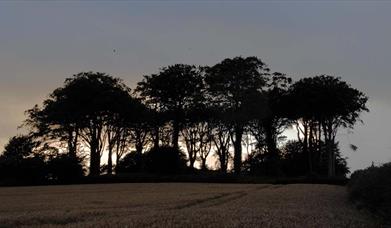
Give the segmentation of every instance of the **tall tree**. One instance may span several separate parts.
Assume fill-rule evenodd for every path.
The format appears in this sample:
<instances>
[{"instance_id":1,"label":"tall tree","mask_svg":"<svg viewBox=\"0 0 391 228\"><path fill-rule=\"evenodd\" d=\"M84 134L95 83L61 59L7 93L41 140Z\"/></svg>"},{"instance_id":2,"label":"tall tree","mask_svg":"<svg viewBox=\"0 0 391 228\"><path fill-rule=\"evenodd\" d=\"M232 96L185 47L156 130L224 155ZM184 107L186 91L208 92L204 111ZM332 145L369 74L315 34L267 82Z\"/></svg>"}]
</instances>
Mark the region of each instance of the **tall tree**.
<instances>
[{"instance_id":1,"label":"tall tree","mask_svg":"<svg viewBox=\"0 0 391 228\"><path fill-rule=\"evenodd\" d=\"M200 141L198 133L197 124L188 124L183 128L182 132L183 140L187 152L189 165L190 168L195 168L194 166L197 159L198 148L197 145Z\"/></svg>"},{"instance_id":2,"label":"tall tree","mask_svg":"<svg viewBox=\"0 0 391 228\"><path fill-rule=\"evenodd\" d=\"M268 105L268 112L262 120L262 125L265 130L265 138L268 151L271 155L273 157L277 156L277 142L279 137L282 133L290 124L290 122L285 114L285 110L284 99L288 92L289 87L292 81L292 79L283 74L279 73L273 73L268 83L265 93Z\"/></svg>"},{"instance_id":3,"label":"tall tree","mask_svg":"<svg viewBox=\"0 0 391 228\"><path fill-rule=\"evenodd\" d=\"M90 175L100 175L100 159L102 154L106 147L108 133L110 133L110 145L114 139L114 123L118 117L118 103L129 97L130 89L119 79L108 75L104 73L95 72L83 72L65 80L64 86L55 90L44 103L42 109L36 107L28 112L30 117L27 123L36 128L39 134L49 135L53 138L57 137L61 141L67 141L69 152L72 156L75 156L78 143L86 143L90 150Z\"/></svg>"},{"instance_id":4,"label":"tall tree","mask_svg":"<svg viewBox=\"0 0 391 228\"><path fill-rule=\"evenodd\" d=\"M284 137L280 135L289 127L292 121L287 118L286 111L285 98L287 95L289 87L292 81L290 78L283 74L275 72L268 78L267 85L264 91L255 98L258 105L258 107L251 110L254 114L254 118L249 127L249 129L257 142L258 153L262 151L262 147L264 147L266 152L263 157L264 162L267 162L269 167L272 168L266 171L271 175L277 175L281 174L280 159L281 154L278 148L278 144Z\"/></svg>"},{"instance_id":5,"label":"tall tree","mask_svg":"<svg viewBox=\"0 0 391 228\"><path fill-rule=\"evenodd\" d=\"M304 136L304 149L313 148L312 146L314 139L318 139L319 150L322 144L321 139L322 133L324 142L328 155L328 176L332 177L335 176L336 158L334 147L336 138L337 130L341 127L353 128L356 122L361 120L359 118L361 112L369 111L366 105L368 99L363 93L358 90L353 88L347 83L336 77L324 75L301 79L292 86L290 103L296 108L292 109L296 119L300 119L301 123L297 126L302 125L304 129L302 133ZM311 151L306 152L310 155Z\"/></svg>"},{"instance_id":6,"label":"tall tree","mask_svg":"<svg viewBox=\"0 0 391 228\"><path fill-rule=\"evenodd\" d=\"M134 98L129 94L123 94L118 96L116 102L112 103L108 110L109 111L108 120L106 124L108 160L107 165L107 173L111 174L113 170L113 162L112 157L115 151L117 162L118 162L122 155L128 151L133 144L139 154L141 154L144 147L144 141L148 131L147 124L148 112L145 106L138 100ZM139 127L143 125L143 129Z\"/></svg>"},{"instance_id":7,"label":"tall tree","mask_svg":"<svg viewBox=\"0 0 391 228\"><path fill-rule=\"evenodd\" d=\"M245 106L246 102L251 94L261 91L265 84L269 70L263 62L256 57L249 57L245 58L241 57L236 57L232 59L226 59L207 70L206 80L209 92L211 94L214 105L225 111L233 127L232 134L232 140L234 147L234 167L235 173L239 174L241 170L242 156L242 140L244 129L250 118L248 114L248 110Z\"/></svg>"},{"instance_id":8,"label":"tall tree","mask_svg":"<svg viewBox=\"0 0 391 228\"><path fill-rule=\"evenodd\" d=\"M230 138L229 129L226 129L227 125L218 121L214 121L212 127L212 137L213 145L215 149L215 155L217 156L220 170L223 173L227 173L229 161L231 157L230 152L231 142Z\"/></svg>"},{"instance_id":9,"label":"tall tree","mask_svg":"<svg viewBox=\"0 0 391 228\"><path fill-rule=\"evenodd\" d=\"M198 93L202 88L202 69L191 65L177 64L162 68L158 74L153 74L148 76L144 76L144 79L138 83L136 90L143 99L145 103L156 108L160 112L164 112L170 121L172 121L172 145L174 148L178 148L179 134L182 127L184 116L184 111L186 107L192 104L195 97L194 94Z\"/></svg>"},{"instance_id":10,"label":"tall tree","mask_svg":"<svg viewBox=\"0 0 391 228\"><path fill-rule=\"evenodd\" d=\"M54 94L52 94L49 99L45 100L41 109L37 104L31 109L26 112L27 118L22 126L28 128L31 133L31 136L38 141L44 142L49 146L53 146L61 148L61 150L66 150L70 157L76 158L79 144L80 134L80 126L76 110L73 105L69 106L71 104L56 104L53 99ZM63 107L60 109L57 107Z\"/></svg>"}]
</instances>

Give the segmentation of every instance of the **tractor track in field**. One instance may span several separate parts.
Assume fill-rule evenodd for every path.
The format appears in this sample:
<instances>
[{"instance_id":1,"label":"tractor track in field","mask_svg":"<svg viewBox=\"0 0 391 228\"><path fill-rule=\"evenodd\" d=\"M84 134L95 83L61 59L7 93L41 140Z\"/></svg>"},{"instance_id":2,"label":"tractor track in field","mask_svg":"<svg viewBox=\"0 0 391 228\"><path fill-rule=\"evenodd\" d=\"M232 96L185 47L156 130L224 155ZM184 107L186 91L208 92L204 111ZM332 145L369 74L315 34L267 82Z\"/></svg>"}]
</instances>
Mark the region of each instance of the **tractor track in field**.
<instances>
[{"instance_id":1,"label":"tractor track in field","mask_svg":"<svg viewBox=\"0 0 391 228\"><path fill-rule=\"evenodd\" d=\"M222 205L241 198L245 197L250 193L270 188L279 188L283 186L264 185L266 186L260 186L253 188L252 188L247 191L239 191L228 193L224 193L216 195L209 197L193 200L190 201L184 204L172 208L170 208L174 210L178 210L185 209L195 207L205 208L209 207L220 206Z\"/></svg>"}]
</instances>

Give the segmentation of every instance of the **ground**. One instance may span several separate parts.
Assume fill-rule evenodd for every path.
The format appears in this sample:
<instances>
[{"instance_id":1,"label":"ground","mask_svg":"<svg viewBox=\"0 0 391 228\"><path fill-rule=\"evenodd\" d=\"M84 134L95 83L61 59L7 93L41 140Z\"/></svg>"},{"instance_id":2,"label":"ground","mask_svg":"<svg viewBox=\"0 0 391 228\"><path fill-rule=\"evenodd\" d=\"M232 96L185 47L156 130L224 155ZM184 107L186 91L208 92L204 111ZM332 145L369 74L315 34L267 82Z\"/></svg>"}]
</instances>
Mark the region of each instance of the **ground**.
<instances>
[{"instance_id":1,"label":"ground","mask_svg":"<svg viewBox=\"0 0 391 228\"><path fill-rule=\"evenodd\" d=\"M293 184L295 185L227 184L173 183L147 183L145 184L111 184L56 186L22 187L10 187L0 188L0 227L29 227L33 226L46 227L378 227L377 222L365 212L357 210L347 199L346 187L341 186Z\"/></svg>"}]
</instances>

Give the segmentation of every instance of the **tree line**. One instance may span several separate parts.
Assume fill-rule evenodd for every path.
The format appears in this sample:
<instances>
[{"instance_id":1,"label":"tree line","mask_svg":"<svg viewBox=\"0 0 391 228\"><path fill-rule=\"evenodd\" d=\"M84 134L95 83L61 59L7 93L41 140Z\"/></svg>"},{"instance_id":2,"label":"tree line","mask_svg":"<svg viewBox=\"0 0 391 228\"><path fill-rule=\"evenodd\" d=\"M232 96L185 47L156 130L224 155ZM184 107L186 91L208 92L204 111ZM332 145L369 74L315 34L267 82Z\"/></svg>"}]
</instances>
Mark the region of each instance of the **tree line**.
<instances>
[{"instance_id":1,"label":"tree line","mask_svg":"<svg viewBox=\"0 0 391 228\"><path fill-rule=\"evenodd\" d=\"M92 176L117 173L121 170L142 171L146 163L154 167L163 165L164 161L170 156L179 158L184 161L188 169L194 169L198 161L202 170L208 170L207 159L211 156L216 157L216 168L224 173L232 171L236 174L247 173L261 175L301 175L314 174L330 176L345 175L348 171L345 159L340 154L336 137L339 128L353 128L362 112L368 111L366 106L367 96L338 77L323 75L303 78L295 82L285 74L271 71L267 65L257 57L236 57L225 59L213 66L200 66L177 64L161 68L157 73L144 76L134 89L130 89L121 79L99 72L83 72L66 79L63 86L54 90L41 105L37 105L26 112L27 117L22 126L30 132L25 136L19 136L11 139L0 159L0 165L19 156L19 160L40 156L43 161L50 161L54 159L80 162L88 160L88 173ZM283 134L289 127L297 130L297 140L286 141ZM249 148L247 156L243 157L243 148ZM107 154L107 161L102 161L102 154Z\"/></svg>"}]
</instances>

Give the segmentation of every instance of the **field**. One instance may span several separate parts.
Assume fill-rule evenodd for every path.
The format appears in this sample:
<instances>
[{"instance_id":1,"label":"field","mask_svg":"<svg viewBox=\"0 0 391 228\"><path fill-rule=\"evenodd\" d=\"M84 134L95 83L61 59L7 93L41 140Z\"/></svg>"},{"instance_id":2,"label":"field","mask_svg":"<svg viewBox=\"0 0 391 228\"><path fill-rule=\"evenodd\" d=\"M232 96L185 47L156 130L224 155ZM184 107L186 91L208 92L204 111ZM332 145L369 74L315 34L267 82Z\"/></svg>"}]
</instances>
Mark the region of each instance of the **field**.
<instances>
[{"instance_id":1,"label":"field","mask_svg":"<svg viewBox=\"0 0 391 228\"><path fill-rule=\"evenodd\" d=\"M0 227L29 227L33 226L46 227L213 227L378 227L379 225L366 213L358 210L348 202L345 187L326 185L266 185L224 184L161 183L155 184L111 184L89 185L26 187L12 187L0 188Z\"/></svg>"}]
</instances>

